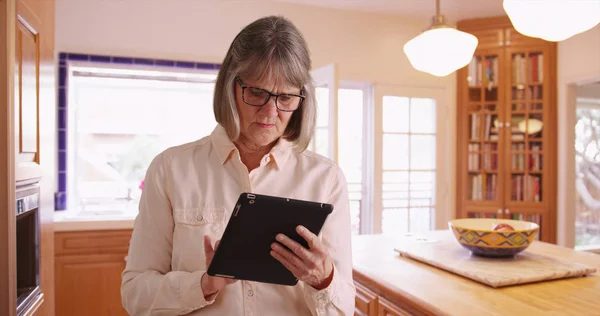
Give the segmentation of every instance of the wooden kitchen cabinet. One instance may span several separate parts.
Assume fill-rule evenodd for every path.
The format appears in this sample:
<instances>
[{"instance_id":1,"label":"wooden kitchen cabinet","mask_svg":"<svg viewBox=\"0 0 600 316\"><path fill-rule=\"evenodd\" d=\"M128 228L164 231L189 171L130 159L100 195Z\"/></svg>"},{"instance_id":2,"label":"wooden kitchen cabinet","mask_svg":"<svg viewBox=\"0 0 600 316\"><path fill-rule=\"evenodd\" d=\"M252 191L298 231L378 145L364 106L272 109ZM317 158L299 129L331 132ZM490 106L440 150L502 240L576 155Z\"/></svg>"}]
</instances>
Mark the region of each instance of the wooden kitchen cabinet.
<instances>
[{"instance_id":1,"label":"wooden kitchen cabinet","mask_svg":"<svg viewBox=\"0 0 600 316\"><path fill-rule=\"evenodd\" d=\"M521 35L512 26L508 17L495 17L460 21L456 24L458 29L477 36L479 43L471 63L457 72L457 180L456 213L457 218L498 218L530 221L541 225L537 237L542 241L554 243L556 239L556 167L557 138L556 131L556 82L557 44Z\"/></svg>"},{"instance_id":2,"label":"wooden kitchen cabinet","mask_svg":"<svg viewBox=\"0 0 600 316\"><path fill-rule=\"evenodd\" d=\"M354 284L356 288L355 307L355 316L397 316L420 315L419 311L412 311L412 313L382 296L382 295L386 295L386 291L374 285L366 285L367 283L356 282L356 277Z\"/></svg>"},{"instance_id":3,"label":"wooden kitchen cabinet","mask_svg":"<svg viewBox=\"0 0 600 316\"><path fill-rule=\"evenodd\" d=\"M377 316L410 316L411 314L395 305L389 301L383 298L378 299L377 310Z\"/></svg>"},{"instance_id":4,"label":"wooden kitchen cabinet","mask_svg":"<svg viewBox=\"0 0 600 316\"><path fill-rule=\"evenodd\" d=\"M125 267L125 259L128 249L132 230L120 230L85 231L65 232L55 232L55 271L56 315L65 316L75 315L98 316L111 315L109 316L127 315L126 311L122 308L120 291L121 281L121 274Z\"/></svg>"},{"instance_id":5,"label":"wooden kitchen cabinet","mask_svg":"<svg viewBox=\"0 0 600 316\"><path fill-rule=\"evenodd\" d=\"M39 86L47 78L41 78L40 67L49 61L53 62L53 44L47 41L53 40L53 24L45 14L44 9L33 1L17 1L17 13L15 39L14 79L14 96L15 108L14 112L15 142L15 177L17 181L40 178L43 174L40 164L40 100L44 102L45 97L39 93L44 90Z\"/></svg>"},{"instance_id":6,"label":"wooden kitchen cabinet","mask_svg":"<svg viewBox=\"0 0 600 316\"><path fill-rule=\"evenodd\" d=\"M360 284L355 282L354 284L356 288L355 305L355 316L367 316L376 315L377 311L377 295L364 286Z\"/></svg>"}]
</instances>

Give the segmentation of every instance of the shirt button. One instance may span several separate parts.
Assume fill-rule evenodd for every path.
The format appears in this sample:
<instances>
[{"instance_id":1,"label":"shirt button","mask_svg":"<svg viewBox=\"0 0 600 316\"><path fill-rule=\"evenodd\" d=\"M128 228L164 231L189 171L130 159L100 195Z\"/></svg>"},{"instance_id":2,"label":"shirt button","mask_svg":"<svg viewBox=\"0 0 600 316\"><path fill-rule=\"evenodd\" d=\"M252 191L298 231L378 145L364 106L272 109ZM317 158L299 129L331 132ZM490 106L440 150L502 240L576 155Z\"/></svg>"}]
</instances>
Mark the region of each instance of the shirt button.
<instances>
[{"instance_id":1,"label":"shirt button","mask_svg":"<svg viewBox=\"0 0 600 316\"><path fill-rule=\"evenodd\" d=\"M266 164L267 163L270 161L270 157L266 157L265 160Z\"/></svg>"},{"instance_id":2,"label":"shirt button","mask_svg":"<svg viewBox=\"0 0 600 316\"><path fill-rule=\"evenodd\" d=\"M251 191L249 189L245 189L244 191L245 193L249 193Z\"/></svg>"},{"instance_id":3,"label":"shirt button","mask_svg":"<svg viewBox=\"0 0 600 316\"><path fill-rule=\"evenodd\" d=\"M325 298L325 294L323 293L319 293L317 296L318 299L321 300Z\"/></svg>"},{"instance_id":4,"label":"shirt button","mask_svg":"<svg viewBox=\"0 0 600 316\"><path fill-rule=\"evenodd\" d=\"M249 290L247 293L248 296L251 297L252 297L254 293L253 294L253 290Z\"/></svg>"},{"instance_id":5,"label":"shirt button","mask_svg":"<svg viewBox=\"0 0 600 316\"><path fill-rule=\"evenodd\" d=\"M197 217L197 221L202 221L203 220L203 216L202 215L198 215Z\"/></svg>"}]
</instances>

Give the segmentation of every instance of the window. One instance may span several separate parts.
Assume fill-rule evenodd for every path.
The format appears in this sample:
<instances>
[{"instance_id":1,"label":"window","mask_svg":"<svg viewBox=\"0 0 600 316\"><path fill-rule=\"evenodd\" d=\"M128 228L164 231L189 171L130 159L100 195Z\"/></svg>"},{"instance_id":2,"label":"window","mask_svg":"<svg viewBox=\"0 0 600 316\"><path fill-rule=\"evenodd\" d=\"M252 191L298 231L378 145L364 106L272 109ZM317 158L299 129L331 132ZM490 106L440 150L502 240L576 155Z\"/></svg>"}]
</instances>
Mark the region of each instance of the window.
<instances>
[{"instance_id":1,"label":"window","mask_svg":"<svg viewBox=\"0 0 600 316\"><path fill-rule=\"evenodd\" d=\"M364 136L371 124L365 120L365 105L368 101L367 86L354 84L344 88L338 89L337 99L338 105L337 119L338 133L337 141L338 163L346 178L350 203L352 234L359 234L361 215L361 211L368 202L365 198L369 189L367 182L362 180L366 171L366 166L363 162L366 154L363 149L365 143L371 140ZM317 124L314 136L309 149L331 159L330 141L332 132L330 126L333 118L330 117L329 88L325 87L316 87L317 105Z\"/></svg>"},{"instance_id":2,"label":"window","mask_svg":"<svg viewBox=\"0 0 600 316\"><path fill-rule=\"evenodd\" d=\"M383 96L382 108L382 188L381 192L382 206L382 230L384 234L392 234L427 231L433 228L434 216L436 205L436 108L434 99L424 98L412 98L396 96Z\"/></svg>"},{"instance_id":3,"label":"window","mask_svg":"<svg viewBox=\"0 0 600 316\"><path fill-rule=\"evenodd\" d=\"M353 234L358 234L360 226L361 207L363 198L363 191L366 184L363 180L363 160L364 128L365 124L364 115L364 103L365 93L363 89L343 89L338 89L338 164L343 171L347 181L350 206L352 229Z\"/></svg>"},{"instance_id":4,"label":"window","mask_svg":"<svg viewBox=\"0 0 600 316\"><path fill-rule=\"evenodd\" d=\"M381 88L364 84L341 83L337 91L337 117L331 117L331 95L327 87L318 88L318 119L317 134L310 148L318 153L328 157L334 152L330 148L332 138L337 146L337 162L347 178L353 234L368 233L402 234L408 232L415 233L427 231L444 224L448 210L447 191L441 197L437 190L438 183L443 183L447 173L439 173L437 168L448 169L449 163L437 159L437 151L450 151L447 134L440 140L436 131L446 129L446 125L438 120L439 113L436 106L443 92L434 89L404 91L419 96L424 95L433 97L402 97L404 89L389 87ZM373 130L381 130L379 145ZM337 139L333 135L332 125L337 125ZM377 93L380 103L374 103L373 92ZM441 200L444 207L438 207ZM436 216L439 209L441 216Z\"/></svg>"},{"instance_id":5,"label":"window","mask_svg":"<svg viewBox=\"0 0 600 316\"><path fill-rule=\"evenodd\" d=\"M215 126L212 101L216 71L201 71L189 72L144 70L131 68L113 68L82 66L70 66L69 84L69 133L72 143L69 159L72 163L69 174L71 183L70 198L78 211L99 213L116 212L136 212L146 171L152 159L159 153L169 147L196 140L210 134Z\"/></svg>"}]
</instances>

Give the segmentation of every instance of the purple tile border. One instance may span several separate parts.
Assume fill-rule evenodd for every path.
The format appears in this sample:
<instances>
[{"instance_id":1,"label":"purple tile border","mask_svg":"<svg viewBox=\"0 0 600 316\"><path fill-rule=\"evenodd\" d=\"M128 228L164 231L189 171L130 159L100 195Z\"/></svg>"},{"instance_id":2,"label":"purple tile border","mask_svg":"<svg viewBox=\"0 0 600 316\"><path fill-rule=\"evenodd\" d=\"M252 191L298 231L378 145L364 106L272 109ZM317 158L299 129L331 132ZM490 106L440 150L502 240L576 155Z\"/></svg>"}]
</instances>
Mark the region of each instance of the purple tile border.
<instances>
[{"instance_id":1,"label":"purple tile border","mask_svg":"<svg viewBox=\"0 0 600 316\"><path fill-rule=\"evenodd\" d=\"M67 133L68 123L68 106L67 102L68 76L68 65L67 61L71 61L97 63L140 65L189 69L219 70L221 65L214 63L208 63L188 61L159 59L143 58L120 56L114 56L61 52L58 55L59 59L58 66L58 91L57 95L58 107L57 111L58 155L58 190L55 194L55 210L60 211L67 209L67 195L68 189L67 185L68 173L67 167L68 145Z\"/></svg>"}]
</instances>

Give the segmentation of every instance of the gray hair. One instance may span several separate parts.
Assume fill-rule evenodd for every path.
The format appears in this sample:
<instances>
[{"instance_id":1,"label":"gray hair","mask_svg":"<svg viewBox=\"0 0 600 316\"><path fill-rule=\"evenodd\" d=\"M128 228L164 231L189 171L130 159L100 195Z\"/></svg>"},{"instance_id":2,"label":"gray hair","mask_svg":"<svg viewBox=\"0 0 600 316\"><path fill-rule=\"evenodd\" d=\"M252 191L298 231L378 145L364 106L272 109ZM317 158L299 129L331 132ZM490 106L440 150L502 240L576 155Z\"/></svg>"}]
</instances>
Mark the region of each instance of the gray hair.
<instances>
[{"instance_id":1,"label":"gray hair","mask_svg":"<svg viewBox=\"0 0 600 316\"><path fill-rule=\"evenodd\" d=\"M267 80L299 87L306 97L298 109L294 111L287 127L282 136L287 140L293 142L300 151L306 150L312 138L316 122L316 104L315 89L311 74L311 62L307 45L305 40L297 28L289 21L283 17L269 16L257 20L245 27L235 38L230 46L218 73L215 88L213 109L216 121L223 126L232 140L237 140L240 133L240 120L236 106L235 89L235 80L236 76L259 81Z\"/></svg>"}]
</instances>

